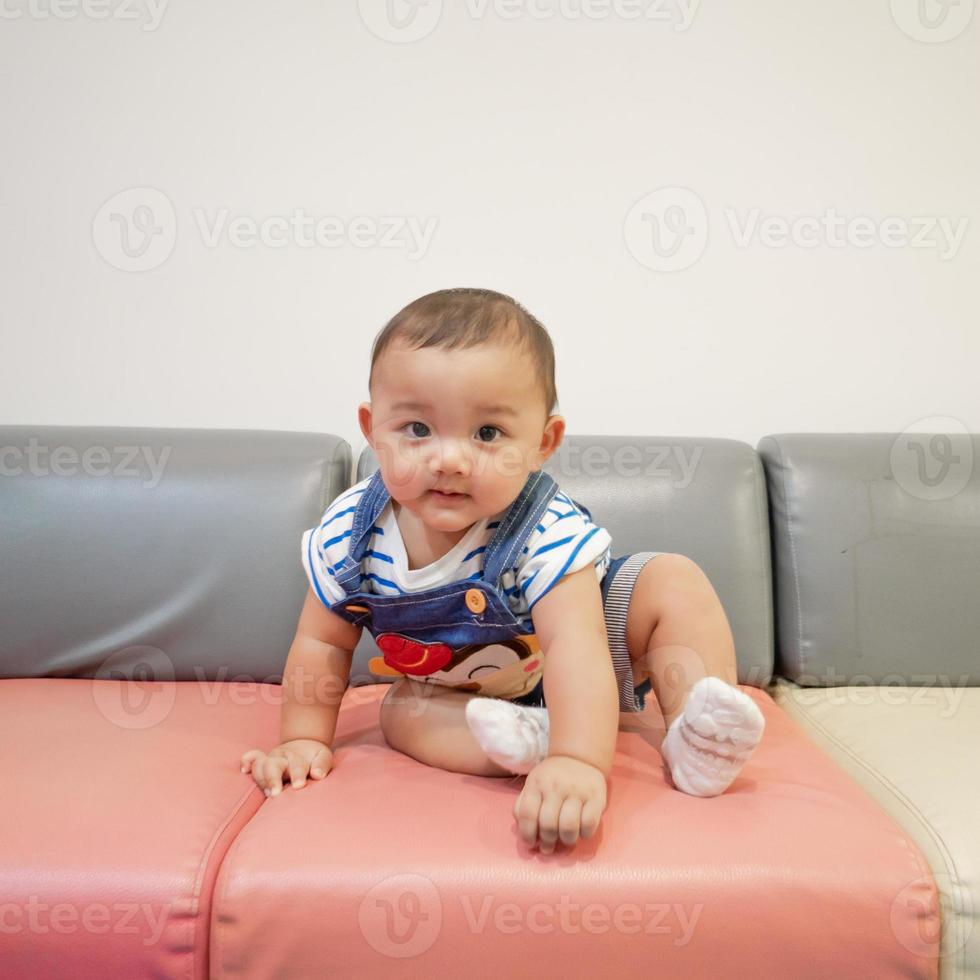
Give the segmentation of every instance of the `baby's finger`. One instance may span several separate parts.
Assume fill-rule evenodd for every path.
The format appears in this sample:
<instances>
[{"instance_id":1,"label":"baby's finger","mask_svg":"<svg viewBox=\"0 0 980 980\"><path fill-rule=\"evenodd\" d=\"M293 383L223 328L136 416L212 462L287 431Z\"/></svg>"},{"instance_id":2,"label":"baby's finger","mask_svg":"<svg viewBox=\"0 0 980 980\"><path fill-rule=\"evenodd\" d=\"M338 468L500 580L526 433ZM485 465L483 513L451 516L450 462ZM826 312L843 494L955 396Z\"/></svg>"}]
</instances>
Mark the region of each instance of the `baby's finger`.
<instances>
[{"instance_id":1,"label":"baby's finger","mask_svg":"<svg viewBox=\"0 0 980 980\"><path fill-rule=\"evenodd\" d=\"M565 797L553 791L547 794L542 802L538 819L539 851L544 854L549 854L554 851L558 838L558 823L559 813Z\"/></svg>"},{"instance_id":2,"label":"baby's finger","mask_svg":"<svg viewBox=\"0 0 980 980\"><path fill-rule=\"evenodd\" d=\"M332 751L325 747L317 752L312 761L310 774L311 778L317 779L324 778L328 773L332 766Z\"/></svg>"},{"instance_id":3,"label":"baby's finger","mask_svg":"<svg viewBox=\"0 0 980 980\"><path fill-rule=\"evenodd\" d=\"M306 760L299 756L292 756L289 761L288 767L289 773L289 780L295 790L305 785L308 770Z\"/></svg>"},{"instance_id":4,"label":"baby's finger","mask_svg":"<svg viewBox=\"0 0 980 980\"><path fill-rule=\"evenodd\" d=\"M245 752L242 756L240 761L241 769L243 773L251 771L254 762L264 756L264 752L259 749L253 749Z\"/></svg>"},{"instance_id":5,"label":"baby's finger","mask_svg":"<svg viewBox=\"0 0 980 980\"><path fill-rule=\"evenodd\" d=\"M267 772L267 768L271 758L267 755L265 755L253 763L252 770L252 775L260 789L266 790L269 784Z\"/></svg>"},{"instance_id":6,"label":"baby's finger","mask_svg":"<svg viewBox=\"0 0 980 980\"><path fill-rule=\"evenodd\" d=\"M278 795L282 789L282 774L287 767L288 761L284 756L273 756L269 755L266 760L264 770L266 781L265 795L270 797Z\"/></svg>"},{"instance_id":7,"label":"baby's finger","mask_svg":"<svg viewBox=\"0 0 980 980\"><path fill-rule=\"evenodd\" d=\"M558 818L558 826L559 838L565 845L570 847L575 845L579 839L581 823L582 801L578 796L568 796L564 801L561 807Z\"/></svg>"},{"instance_id":8,"label":"baby's finger","mask_svg":"<svg viewBox=\"0 0 980 980\"><path fill-rule=\"evenodd\" d=\"M517 800L514 810L514 815L517 822L520 835L529 846L533 846L537 838L538 830L538 818L541 802L541 795L539 791L526 784Z\"/></svg>"},{"instance_id":9,"label":"baby's finger","mask_svg":"<svg viewBox=\"0 0 980 980\"><path fill-rule=\"evenodd\" d=\"M585 839L592 837L598 828L602 814L604 810L604 804L602 798L598 796L591 796L585 802L582 808L581 821L581 836Z\"/></svg>"}]
</instances>

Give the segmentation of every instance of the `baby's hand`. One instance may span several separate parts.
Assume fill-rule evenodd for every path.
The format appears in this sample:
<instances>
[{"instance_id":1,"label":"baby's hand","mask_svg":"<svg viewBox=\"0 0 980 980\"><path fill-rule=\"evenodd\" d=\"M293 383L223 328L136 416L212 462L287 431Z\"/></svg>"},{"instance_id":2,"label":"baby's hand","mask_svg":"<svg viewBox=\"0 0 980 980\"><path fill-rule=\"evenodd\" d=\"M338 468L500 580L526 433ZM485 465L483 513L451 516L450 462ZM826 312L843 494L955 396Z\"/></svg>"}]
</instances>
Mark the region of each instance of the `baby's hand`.
<instances>
[{"instance_id":1,"label":"baby's hand","mask_svg":"<svg viewBox=\"0 0 980 980\"><path fill-rule=\"evenodd\" d=\"M522 837L532 848L540 835L540 853L552 853L559 838L568 846L573 846L580 837L589 838L594 834L607 803L606 779L601 770L574 757L555 755L544 758L527 775L524 787L514 806L514 814Z\"/></svg>"},{"instance_id":2,"label":"baby's hand","mask_svg":"<svg viewBox=\"0 0 980 980\"><path fill-rule=\"evenodd\" d=\"M258 786L264 790L266 796L276 796L282 789L284 771L295 789L299 789L305 784L307 777L322 780L332 768L333 754L330 748L321 742L311 739L294 739L278 745L267 754L258 749L247 750L241 757L241 769L243 773L250 771Z\"/></svg>"}]
</instances>

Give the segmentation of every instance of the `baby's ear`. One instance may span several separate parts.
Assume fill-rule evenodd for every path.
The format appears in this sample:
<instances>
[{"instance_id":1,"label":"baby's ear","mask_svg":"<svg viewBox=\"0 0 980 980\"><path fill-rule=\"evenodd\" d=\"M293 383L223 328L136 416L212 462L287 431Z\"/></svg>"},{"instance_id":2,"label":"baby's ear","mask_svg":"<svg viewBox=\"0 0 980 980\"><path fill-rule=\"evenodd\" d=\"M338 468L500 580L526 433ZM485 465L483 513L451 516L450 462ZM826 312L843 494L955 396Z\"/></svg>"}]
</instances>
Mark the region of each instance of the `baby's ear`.
<instances>
[{"instance_id":1,"label":"baby's ear","mask_svg":"<svg viewBox=\"0 0 980 980\"><path fill-rule=\"evenodd\" d=\"M547 420L543 434L540 449L543 461L548 459L558 448L562 442L565 430L566 421L561 414L553 414Z\"/></svg>"},{"instance_id":2,"label":"baby's ear","mask_svg":"<svg viewBox=\"0 0 980 980\"><path fill-rule=\"evenodd\" d=\"M373 447L373 442L371 433L373 426L372 407L370 401L366 401L361 403L358 407L358 420L361 431L368 443Z\"/></svg>"}]
</instances>

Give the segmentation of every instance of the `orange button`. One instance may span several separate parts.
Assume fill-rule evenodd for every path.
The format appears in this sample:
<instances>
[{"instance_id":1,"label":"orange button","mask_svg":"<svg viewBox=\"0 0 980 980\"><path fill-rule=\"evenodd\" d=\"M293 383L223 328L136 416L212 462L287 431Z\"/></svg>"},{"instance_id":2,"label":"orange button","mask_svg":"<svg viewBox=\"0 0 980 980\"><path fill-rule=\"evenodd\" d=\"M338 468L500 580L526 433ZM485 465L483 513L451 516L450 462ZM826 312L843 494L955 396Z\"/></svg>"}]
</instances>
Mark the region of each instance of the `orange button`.
<instances>
[{"instance_id":1,"label":"orange button","mask_svg":"<svg viewBox=\"0 0 980 980\"><path fill-rule=\"evenodd\" d=\"M465 594L465 600L468 607L473 613L482 613L486 607L486 599L483 593L478 589L469 589Z\"/></svg>"}]
</instances>

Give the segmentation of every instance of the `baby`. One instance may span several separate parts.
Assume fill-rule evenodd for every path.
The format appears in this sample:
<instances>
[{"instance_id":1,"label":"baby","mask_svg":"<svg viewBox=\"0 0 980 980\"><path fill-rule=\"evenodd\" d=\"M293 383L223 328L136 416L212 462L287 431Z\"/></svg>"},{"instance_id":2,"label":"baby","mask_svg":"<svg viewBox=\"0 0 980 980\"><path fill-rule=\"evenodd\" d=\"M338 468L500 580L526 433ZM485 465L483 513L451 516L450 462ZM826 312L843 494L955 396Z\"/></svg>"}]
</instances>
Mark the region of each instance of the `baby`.
<instances>
[{"instance_id":1,"label":"baby","mask_svg":"<svg viewBox=\"0 0 980 980\"><path fill-rule=\"evenodd\" d=\"M513 811L522 837L545 853L593 835L604 812L620 713L641 711L652 683L667 729L661 750L675 788L695 796L718 796L731 784L761 739L765 721L754 700L737 688L733 635L717 595L700 567L681 554L642 552L612 557L610 535L541 468L562 442L566 422L556 409L553 343L542 325L512 298L484 289L449 289L422 296L397 314L374 339L369 385L370 399L358 407L359 426L377 456L379 469L332 501L318 526L303 534L301 556L310 585L284 672L280 744L267 754L255 748L242 755L242 766L270 796L279 794L285 777L296 788L327 775L334 761L331 747L356 645L366 625L383 655L370 662L373 673L396 676L380 707L380 725L390 746L430 766L488 776L527 776Z\"/></svg>"}]
</instances>

